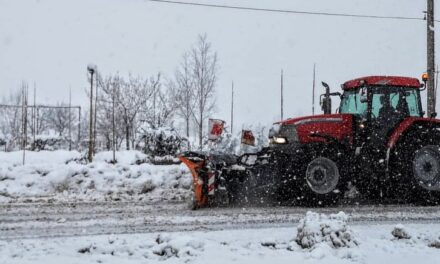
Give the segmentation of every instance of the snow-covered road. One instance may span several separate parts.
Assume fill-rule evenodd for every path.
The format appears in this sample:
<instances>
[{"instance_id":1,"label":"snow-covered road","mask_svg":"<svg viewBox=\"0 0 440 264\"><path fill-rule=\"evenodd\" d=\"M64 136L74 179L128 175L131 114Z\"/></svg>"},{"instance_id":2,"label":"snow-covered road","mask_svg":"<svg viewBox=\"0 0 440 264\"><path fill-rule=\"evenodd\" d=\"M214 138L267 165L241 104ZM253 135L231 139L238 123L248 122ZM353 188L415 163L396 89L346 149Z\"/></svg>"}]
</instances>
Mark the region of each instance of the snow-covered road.
<instances>
[{"instance_id":1,"label":"snow-covered road","mask_svg":"<svg viewBox=\"0 0 440 264\"><path fill-rule=\"evenodd\" d=\"M122 263L268 263L340 263L414 263L423 257L425 263L436 263L440 257L440 230L440 207L384 206L375 206L371 205L328 208L270 207L235 208L218 208L190 211L185 203L96 202L92 203L38 203L0 204L0 263ZM310 210L328 215L343 211L347 214L350 231L359 244L353 247L334 248L326 242L321 242L310 248L301 248L295 241L298 224ZM399 240L390 234L398 223L403 223L412 238Z\"/></svg>"},{"instance_id":2,"label":"snow-covered road","mask_svg":"<svg viewBox=\"0 0 440 264\"><path fill-rule=\"evenodd\" d=\"M279 207L222 208L205 209L194 211L189 210L187 203L103 202L93 203L36 203L4 204L0 205L0 239L10 239L69 236L163 232L237 229L250 228L266 228L295 226L308 210L328 214L343 211L349 216L349 221L353 224L382 224L405 223L438 223L440 219L440 207L420 207L396 205L380 206L376 205L348 206L325 208Z\"/></svg>"}]
</instances>

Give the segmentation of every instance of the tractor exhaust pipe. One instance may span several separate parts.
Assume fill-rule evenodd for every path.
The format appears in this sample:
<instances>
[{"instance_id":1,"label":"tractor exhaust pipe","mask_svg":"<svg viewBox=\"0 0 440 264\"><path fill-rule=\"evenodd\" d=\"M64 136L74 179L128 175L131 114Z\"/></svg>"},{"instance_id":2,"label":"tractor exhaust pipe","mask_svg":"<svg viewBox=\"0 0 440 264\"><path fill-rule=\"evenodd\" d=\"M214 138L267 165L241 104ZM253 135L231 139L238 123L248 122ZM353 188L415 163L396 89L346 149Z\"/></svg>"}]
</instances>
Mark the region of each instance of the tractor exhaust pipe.
<instances>
[{"instance_id":1,"label":"tractor exhaust pipe","mask_svg":"<svg viewBox=\"0 0 440 264\"><path fill-rule=\"evenodd\" d=\"M325 93L320 96L320 102L321 108L325 115L326 114L331 114L332 107L332 103L331 96L337 96L341 97L341 93L337 92L333 92L333 93L330 92L330 88L328 84L324 82L322 82L322 86L323 85L325 89Z\"/></svg>"},{"instance_id":2,"label":"tractor exhaust pipe","mask_svg":"<svg viewBox=\"0 0 440 264\"><path fill-rule=\"evenodd\" d=\"M332 104L330 94L330 88L328 84L324 82L322 82L323 87L324 85L325 90L325 94L321 95L321 107L325 115L326 114L331 114Z\"/></svg>"}]
</instances>

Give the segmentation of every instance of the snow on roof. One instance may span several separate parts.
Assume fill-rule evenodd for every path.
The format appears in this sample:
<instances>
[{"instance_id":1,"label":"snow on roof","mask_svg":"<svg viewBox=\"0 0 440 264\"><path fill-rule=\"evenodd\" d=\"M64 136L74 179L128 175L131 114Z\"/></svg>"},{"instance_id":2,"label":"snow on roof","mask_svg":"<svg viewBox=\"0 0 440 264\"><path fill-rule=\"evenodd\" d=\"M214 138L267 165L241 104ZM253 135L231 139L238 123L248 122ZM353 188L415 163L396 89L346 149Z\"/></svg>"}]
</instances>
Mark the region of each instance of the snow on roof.
<instances>
[{"instance_id":1,"label":"snow on roof","mask_svg":"<svg viewBox=\"0 0 440 264\"><path fill-rule=\"evenodd\" d=\"M342 87L344 90L356 88L360 87L364 85L372 85L401 86L408 87L421 88L422 86L418 79L410 77L392 76L367 76L348 81L343 84Z\"/></svg>"}]
</instances>

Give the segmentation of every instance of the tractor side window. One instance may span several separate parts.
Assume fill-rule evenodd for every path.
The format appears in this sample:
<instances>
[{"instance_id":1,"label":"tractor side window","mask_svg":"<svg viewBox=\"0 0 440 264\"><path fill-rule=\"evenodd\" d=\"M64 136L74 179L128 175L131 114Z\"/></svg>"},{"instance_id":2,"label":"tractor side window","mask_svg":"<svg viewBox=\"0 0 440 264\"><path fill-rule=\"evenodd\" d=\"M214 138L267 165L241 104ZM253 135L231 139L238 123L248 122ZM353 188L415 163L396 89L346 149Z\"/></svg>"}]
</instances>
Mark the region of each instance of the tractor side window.
<instances>
[{"instance_id":1,"label":"tractor side window","mask_svg":"<svg viewBox=\"0 0 440 264\"><path fill-rule=\"evenodd\" d=\"M359 91L354 90L356 91L345 91L342 98L340 106L340 113L345 113L361 115L362 116L366 114L368 105L366 104L368 103L362 103L360 99L361 95Z\"/></svg>"},{"instance_id":2,"label":"tractor side window","mask_svg":"<svg viewBox=\"0 0 440 264\"><path fill-rule=\"evenodd\" d=\"M421 116L420 109L419 111L418 97L418 93L413 89L414 90L407 91L405 96L408 107L409 113L410 116L414 116L417 117Z\"/></svg>"},{"instance_id":3,"label":"tractor side window","mask_svg":"<svg viewBox=\"0 0 440 264\"><path fill-rule=\"evenodd\" d=\"M409 90L405 89L403 90L397 91L393 93L390 93L390 99L392 107L397 111L400 112L406 116L420 116L420 114L418 102L418 95L416 91L417 90L411 89Z\"/></svg>"}]
</instances>

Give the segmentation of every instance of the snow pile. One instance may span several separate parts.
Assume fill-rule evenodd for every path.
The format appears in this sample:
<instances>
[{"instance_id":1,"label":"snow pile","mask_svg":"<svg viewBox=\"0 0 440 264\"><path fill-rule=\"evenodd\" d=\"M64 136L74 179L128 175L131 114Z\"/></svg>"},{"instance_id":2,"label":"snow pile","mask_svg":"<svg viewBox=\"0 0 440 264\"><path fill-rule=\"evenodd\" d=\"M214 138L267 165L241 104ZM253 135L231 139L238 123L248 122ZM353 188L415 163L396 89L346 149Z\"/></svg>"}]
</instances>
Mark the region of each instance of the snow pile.
<instances>
[{"instance_id":1,"label":"snow pile","mask_svg":"<svg viewBox=\"0 0 440 264\"><path fill-rule=\"evenodd\" d=\"M138 152L117 152L118 163L114 164L107 163L112 159L111 153L98 153L94 162L87 164L83 164L77 160L81 155L77 152L66 152L58 151L51 152L29 153L26 165L18 165L15 159L16 153L9 155L0 154L0 202L33 198L49 198L62 201L73 200L101 201L106 200L187 200L191 193L191 177L187 168L183 165L154 165L146 163L139 164L146 156Z\"/></svg>"},{"instance_id":2,"label":"snow pile","mask_svg":"<svg viewBox=\"0 0 440 264\"><path fill-rule=\"evenodd\" d=\"M98 242L94 241L89 242L84 246L77 248L76 252L82 255L89 255L115 257L142 259L146 259L150 261L161 261L174 258L186 261L193 257L198 256L204 251L205 242L198 239L197 241L193 236L181 234L159 234L154 241L151 239L143 239L139 245L139 240L135 241L138 245L135 246L133 242L115 235L111 235L106 239L104 239Z\"/></svg>"},{"instance_id":3,"label":"snow pile","mask_svg":"<svg viewBox=\"0 0 440 264\"><path fill-rule=\"evenodd\" d=\"M79 248L77 251L80 254L86 254L103 256L116 257L120 257L125 258L133 256L135 253L135 249L128 243L126 239L120 239L112 235L108 237L107 242L102 241L101 243L97 243L93 242L84 246Z\"/></svg>"},{"instance_id":4,"label":"snow pile","mask_svg":"<svg viewBox=\"0 0 440 264\"><path fill-rule=\"evenodd\" d=\"M359 244L355 238L352 231L347 226L347 216L342 211L337 214L331 214L328 216L323 214L319 214L308 211L305 218L301 220L297 230L296 242L304 249L313 249L321 244L326 244L332 248L350 247L354 247Z\"/></svg>"},{"instance_id":5,"label":"snow pile","mask_svg":"<svg viewBox=\"0 0 440 264\"><path fill-rule=\"evenodd\" d=\"M410 235L402 224L399 224L395 226L391 233L395 239L410 239L411 237L411 235Z\"/></svg>"},{"instance_id":6,"label":"snow pile","mask_svg":"<svg viewBox=\"0 0 440 264\"><path fill-rule=\"evenodd\" d=\"M429 247L434 248L440 249L440 238L436 239L435 240L430 242L428 245Z\"/></svg>"},{"instance_id":7,"label":"snow pile","mask_svg":"<svg viewBox=\"0 0 440 264\"><path fill-rule=\"evenodd\" d=\"M159 234L156 240L157 245L152 248L152 252L156 255L160 256L164 259L172 258L173 257L182 258L199 255L200 251L203 251L204 245L202 241L194 239L190 236L181 236L183 235L173 237L168 234Z\"/></svg>"}]
</instances>

